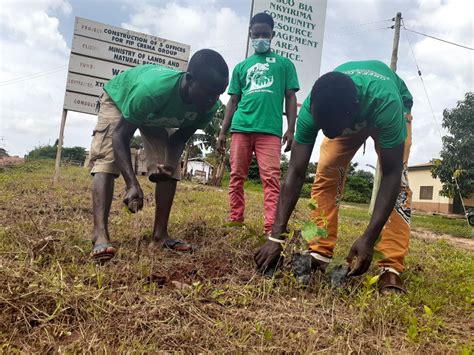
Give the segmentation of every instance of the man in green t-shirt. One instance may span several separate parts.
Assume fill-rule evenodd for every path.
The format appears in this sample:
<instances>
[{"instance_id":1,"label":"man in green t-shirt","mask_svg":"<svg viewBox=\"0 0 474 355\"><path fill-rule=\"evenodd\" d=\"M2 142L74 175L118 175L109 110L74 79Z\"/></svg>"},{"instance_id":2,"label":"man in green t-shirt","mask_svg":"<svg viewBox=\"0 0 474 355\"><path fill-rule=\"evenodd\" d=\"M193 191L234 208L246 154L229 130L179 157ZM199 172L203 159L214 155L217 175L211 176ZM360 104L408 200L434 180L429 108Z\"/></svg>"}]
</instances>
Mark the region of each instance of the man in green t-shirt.
<instances>
[{"instance_id":1,"label":"man in green t-shirt","mask_svg":"<svg viewBox=\"0 0 474 355\"><path fill-rule=\"evenodd\" d=\"M130 141L137 129L140 130L146 156L149 180L156 183L155 196L156 202L155 219L152 237L153 244L179 251L190 251L193 247L185 242L170 238L167 228L169 216L176 189L176 184L180 177L180 157L186 142L198 129L206 127L221 104L218 101L219 95L223 93L228 83L228 67L221 55L209 49L204 49L195 53L189 61L187 72L183 72L157 65L144 65L129 69L108 82L100 99L100 108L98 114L98 122L94 130L90 155L91 173L93 177L93 204L94 222L92 259L105 262L117 253L110 241L108 226L108 218L114 191L114 179L122 174L126 184L126 193L123 201L131 212L135 213L143 207L143 193L132 167L130 147Z\"/></svg>"},{"instance_id":2,"label":"man in green t-shirt","mask_svg":"<svg viewBox=\"0 0 474 355\"><path fill-rule=\"evenodd\" d=\"M255 53L234 68L228 92L230 96L226 109L224 120L218 139L218 149L222 150L225 145L225 135L229 127L232 133L230 152L230 159L231 169L229 186L230 218L232 222L243 222L245 205L244 194L244 182L247 177L252 154L255 153L264 192L264 230L266 234L270 233L274 221L280 186L280 172L281 144L287 143L285 151L290 151L293 139L296 116L296 97L295 93L299 88L295 67L290 60L272 52L270 46L274 33L273 29L274 25L272 17L265 13L258 13L251 19L249 33ZM283 105L284 99L288 124L288 128L282 138L282 125Z\"/></svg>"},{"instance_id":3,"label":"man in green t-shirt","mask_svg":"<svg viewBox=\"0 0 474 355\"><path fill-rule=\"evenodd\" d=\"M382 170L382 176L373 214L366 230L354 243L347 258L349 265L348 275L359 275L365 273L370 266L375 245L383 258L377 263L381 269L381 275L378 282L381 292L404 289L399 275L404 269L404 258L408 249L410 232L411 196L406 173L408 157L411 144L411 117L412 97L405 84L388 66L378 61L347 62L318 79L301 109L298 117L297 128L287 175L280 196L275 224L268 242L256 253L255 258L258 268L262 271L277 268L288 220L294 208L303 184L305 174L318 131L322 130L326 137L321 146L316 175L311 194L317 206L311 218L322 229L309 244L309 253L294 256L294 261L298 260L299 270L294 269L297 277L308 281L310 272L318 269L324 271L331 260L337 237L338 209L343 190L347 166L357 151L369 136L374 139Z\"/></svg>"}]
</instances>

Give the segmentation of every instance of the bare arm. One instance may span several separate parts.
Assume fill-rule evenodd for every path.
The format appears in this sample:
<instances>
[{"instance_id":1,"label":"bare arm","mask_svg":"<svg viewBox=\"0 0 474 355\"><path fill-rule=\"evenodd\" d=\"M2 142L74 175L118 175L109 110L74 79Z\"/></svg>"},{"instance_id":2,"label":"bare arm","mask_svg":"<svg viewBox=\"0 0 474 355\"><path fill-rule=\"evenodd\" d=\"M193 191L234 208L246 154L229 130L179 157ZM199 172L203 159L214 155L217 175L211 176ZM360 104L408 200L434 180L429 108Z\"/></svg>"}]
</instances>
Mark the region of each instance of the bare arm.
<instances>
[{"instance_id":1,"label":"bare arm","mask_svg":"<svg viewBox=\"0 0 474 355\"><path fill-rule=\"evenodd\" d=\"M287 144L284 152L290 151L292 144L294 136L296 119L297 113L297 101L296 94L294 90L285 90L285 110L287 118L288 128L283 136L282 140L282 144Z\"/></svg>"},{"instance_id":2,"label":"bare arm","mask_svg":"<svg viewBox=\"0 0 474 355\"><path fill-rule=\"evenodd\" d=\"M351 270L350 275L356 276L365 273L369 267L372 260L374 246L395 205L400 188L400 184L403 166L403 155L404 145L403 143L396 147L388 149L381 149L380 154L380 159L382 171L382 175L380 187L377 195L373 214L368 226L363 235L355 241L349 253L347 260L351 265Z\"/></svg>"},{"instance_id":3,"label":"bare arm","mask_svg":"<svg viewBox=\"0 0 474 355\"><path fill-rule=\"evenodd\" d=\"M112 141L113 146L115 163L123 176L126 184L127 191L123 201L127 206L130 211L135 213L143 207L143 193L133 170L131 160L130 141L134 133L138 127L136 125L132 124L121 118L113 134Z\"/></svg>"},{"instance_id":4,"label":"bare arm","mask_svg":"<svg viewBox=\"0 0 474 355\"><path fill-rule=\"evenodd\" d=\"M217 150L221 151L221 152L225 150L225 136L231 125L232 119L237 109L239 103L241 99L241 95L231 95L229 100L226 106L226 109L221 129L218 136L217 145Z\"/></svg>"},{"instance_id":5,"label":"bare arm","mask_svg":"<svg viewBox=\"0 0 474 355\"><path fill-rule=\"evenodd\" d=\"M275 221L272 231L272 237L279 239L281 239L280 234L286 231L288 221L297 203L304 181L307 168L313 148L314 144L301 144L295 141L294 143L288 170L280 192Z\"/></svg>"},{"instance_id":6,"label":"bare arm","mask_svg":"<svg viewBox=\"0 0 474 355\"><path fill-rule=\"evenodd\" d=\"M127 188L138 185L138 181L133 170L131 159L130 142L138 126L128 122L122 116L113 134L113 141L114 159L117 166L124 178Z\"/></svg>"},{"instance_id":7,"label":"bare arm","mask_svg":"<svg viewBox=\"0 0 474 355\"><path fill-rule=\"evenodd\" d=\"M280 193L276 215L276 220L273 227L271 237L280 240L285 239L280 235L286 231L287 224L298 200L304 181L305 174L311 154L313 148L313 144L305 145L295 142L293 148L287 174ZM269 240L255 253L254 258L259 271L264 272L268 268L277 265L281 257L282 247L280 243Z\"/></svg>"},{"instance_id":8,"label":"bare arm","mask_svg":"<svg viewBox=\"0 0 474 355\"><path fill-rule=\"evenodd\" d=\"M196 128L192 127L185 127L178 129L175 133L170 136L168 151L168 156L173 159L176 157L180 157L185 147L186 143L190 138L196 131Z\"/></svg>"},{"instance_id":9,"label":"bare arm","mask_svg":"<svg viewBox=\"0 0 474 355\"><path fill-rule=\"evenodd\" d=\"M381 182L375 203L374 212L367 228L364 234L368 236L369 240L373 243L376 241L383 227L387 221L394 207L400 188L400 184L403 165L403 154L404 144L400 144L399 146L389 149L381 149L380 157L382 172Z\"/></svg>"}]
</instances>

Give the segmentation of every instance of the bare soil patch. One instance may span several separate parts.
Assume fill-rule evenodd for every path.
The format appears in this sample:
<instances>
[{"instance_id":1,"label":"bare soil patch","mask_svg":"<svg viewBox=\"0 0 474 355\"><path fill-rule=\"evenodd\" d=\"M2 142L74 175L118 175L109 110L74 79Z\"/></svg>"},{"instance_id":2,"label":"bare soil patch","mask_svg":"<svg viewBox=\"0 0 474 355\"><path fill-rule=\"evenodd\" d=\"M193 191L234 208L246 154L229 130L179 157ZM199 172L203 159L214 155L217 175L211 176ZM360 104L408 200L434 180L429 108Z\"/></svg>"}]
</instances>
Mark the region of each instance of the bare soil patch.
<instances>
[{"instance_id":1,"label":"bare soil patch","mask_svg":"<svg viewBox=\"0 0 474 355\"><path fill-rule=\"evenodd\" d=\"M0 160L0 168L6 168L24 163L24 159L19 157L1 157Z\"/></svg>"},{"instance_id":2,"label":"bare soil patch","mask_svg":"<svg viewBox=\"0 0 474 355\"><path fill-rule=\"evenodd\" d=\"M458 237L446 234L439 234L425 229L419 228L413 228L411 231L411 235L417 238L424 240L431 241L435 241L444 240L453 245L457 247L472 251L474 251L474 239L470 239Z\"/></svg>"}]
</instances>

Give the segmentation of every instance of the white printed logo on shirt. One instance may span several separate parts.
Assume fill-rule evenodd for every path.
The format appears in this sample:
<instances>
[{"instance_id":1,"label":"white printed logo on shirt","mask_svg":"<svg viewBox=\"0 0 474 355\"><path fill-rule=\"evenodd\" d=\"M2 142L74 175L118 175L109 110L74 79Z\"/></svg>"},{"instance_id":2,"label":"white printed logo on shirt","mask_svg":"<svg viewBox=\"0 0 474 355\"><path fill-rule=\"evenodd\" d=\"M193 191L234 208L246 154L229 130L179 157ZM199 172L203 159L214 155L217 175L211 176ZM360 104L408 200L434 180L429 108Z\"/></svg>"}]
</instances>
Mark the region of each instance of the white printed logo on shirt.
<instances>
[{"instance_id":1,"label":"white printed logo on shirt","mask_svg":"<svg viewBox=\"0 0 474 355\"><path fill-rule=\"evenodd\" d=\"M273 75L269 75L268 71L269 69L269 64L257 63L251 67L247 70L246 81L247 84L251 83L247 93L250 93L254 91L264 89L270 87L273 83L274 80ZM270 90L266 91L274 92Z\"/></svg>"}]
</instances>

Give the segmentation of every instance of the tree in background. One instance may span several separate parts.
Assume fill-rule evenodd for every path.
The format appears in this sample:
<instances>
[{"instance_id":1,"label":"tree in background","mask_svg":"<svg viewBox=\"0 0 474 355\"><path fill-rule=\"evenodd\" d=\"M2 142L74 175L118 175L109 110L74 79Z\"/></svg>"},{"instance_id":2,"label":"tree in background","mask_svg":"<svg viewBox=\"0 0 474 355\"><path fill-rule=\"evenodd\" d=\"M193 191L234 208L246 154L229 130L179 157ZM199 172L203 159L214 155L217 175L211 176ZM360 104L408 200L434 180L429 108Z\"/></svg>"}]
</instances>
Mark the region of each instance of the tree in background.
<instances>
[{"instance_id":1,"label":"tree in background","mask_svg":"<svg viewBox=\"0 0 474 355\"><path fill-rule=\"evenodd\" d=\"M449 134L442 138L443 143L443 147L441 151L441 159L435 160L431 175L435 178L439 178L442 183L442 189L439 194L449 197L454 197L457 188L455 178L459 185L459 189L462 196L466 198L470 197L474 192L474 92L467 92L463 101L458 101L456 107L451 110L445 109L443 112L443 121L442 126L448 130Z\"/></svg>"},{"instance_id":2,"label":"tree in background","mask_svg":"<svg viewBox=\"0 0 474 355\"><path fill-rule=\"evenodd\" d=\"M371 198L372 189L374 180L374 176L371 172L359 169L357 171L358 163L353 163L351 162L348 167L346 173L346 180L342 200L347 202L360 203L369 203ZM311 198L311 187L314 180L314 175L317 168L317 163L310 163L306 173L305 183L300 194L301 197Z\"/></svg>"},{"instance_id":3,"label":"tree in background","mask_svg":"<svg viewBox=\"0 0 474 355\"><path fill-rule=\"evenodd\" d=\"M25 156L25 158L33 160L46 158L55 159L57 150L57 144L53 145L45 145L36 147ZM86 157L86 148L75 146L77 147L63 147L62 152L61 159L66 160L78 162L84 162Z\"/></svg>"},{"instance_id":4,"label":"tree in background","mask_svg":"<svg viewBox=\"0 0 474 355\"><path fill-rule=\"evenodd\" d=\"M202 131L202 133L195 133L187 142L182 156L183 164L182 172L185 176L189 159L195 157L200 157L204 156L204 152L209 149L211 149L209 163L214 166L213 175L211 183L214 184L215 176L218 170L219 161L216 159L217 155L215 149L217 138L222 120L223 120L226 105L222 104L216 112L214 116L207 126Z\"/></svg>"},{"instance_id":5,"label":"tree in background","mask_svg":"<svg viewBox=\"0 0 474 355\"><path fill-rule=\"evenodd\" d=\"M374 180L374 176L371 172L359 169L360 170L356 170L358 163L350 163L346 173L347 176L343 195L342 200L347 202L362 203L369 203L371 198L373 184Z\"/></svg>"},{"instance_id":6,"label":"tree in background","mask_svg":"<svg viewBox=\"0 0 474 355\"><path fill-rule=\"evenodd\" d=\"M257 161L255 155L253 155L252 158L249 168L249 171L247 179L258 183L261 183ZM284 154L281 155L280 164L280 176L281 180L283 180L285 176L289 166L289 162L288 157Z\"/></svg>"},{"instance_id":7,"label":"tree in background","mask_svg":"<svg viewBox=\"0 0 474 355\"><path fill-rule=\"evenodd\" d=\"M130 148L139 149L143 149L143 143L142 138L140 135L136 135L132 137L130 141Z\"/></svg>"},{"instance_id":8,"label":"tree in background","mask_svg":"<svg viewBox=\"0 0 474 355\"><path fill-rule=\"evenodd\" d=\"M216 186L222 186L222 179L224 175L226 164L230 157L230 132L227 133L226 149L224 153L221 153L216 150L217 137L220 130L225 113L226 105L222 104L216 113L212 121L204 130L205 138L205 147L212 149L208 160L214 167L211 179L211 185Z\"/></svg>"}]
</instances>

